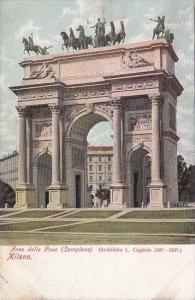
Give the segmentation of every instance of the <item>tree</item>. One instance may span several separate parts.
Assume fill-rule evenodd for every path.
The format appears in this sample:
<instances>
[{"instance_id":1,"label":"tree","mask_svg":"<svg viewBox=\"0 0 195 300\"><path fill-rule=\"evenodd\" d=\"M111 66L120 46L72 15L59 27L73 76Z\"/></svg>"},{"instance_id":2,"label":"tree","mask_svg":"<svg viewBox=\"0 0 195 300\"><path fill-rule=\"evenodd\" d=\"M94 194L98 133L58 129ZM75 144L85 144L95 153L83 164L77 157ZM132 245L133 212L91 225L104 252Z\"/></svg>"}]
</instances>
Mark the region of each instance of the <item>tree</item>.
<instances>
[{"instance_id":1,"label":"tree","mask_svg":"<svg viewBox=\"0 0 195 300\"><path fill-rule=\"evenodd\" d=\"M183 196L187 197L185 196L189 195L190 186L191 172L192 168L191 164L188 168L187 164L184 159L181 155L179 155L177 156L178 170L178 183L179 195L179 199L180 201Z\"/></svg>"},{"instance_id":2,"label":"tree","mask_svg":"<svg viewBox=\"0 0 195 300\"><path fill-rule=\"evenodd\" d=\"M8 207L13 207L15 203L15 192L12 188L11 186L4 182L0 179L0 207L2 208L6 207L5 206L6 203Z\"/></svg>"}]
</instances>

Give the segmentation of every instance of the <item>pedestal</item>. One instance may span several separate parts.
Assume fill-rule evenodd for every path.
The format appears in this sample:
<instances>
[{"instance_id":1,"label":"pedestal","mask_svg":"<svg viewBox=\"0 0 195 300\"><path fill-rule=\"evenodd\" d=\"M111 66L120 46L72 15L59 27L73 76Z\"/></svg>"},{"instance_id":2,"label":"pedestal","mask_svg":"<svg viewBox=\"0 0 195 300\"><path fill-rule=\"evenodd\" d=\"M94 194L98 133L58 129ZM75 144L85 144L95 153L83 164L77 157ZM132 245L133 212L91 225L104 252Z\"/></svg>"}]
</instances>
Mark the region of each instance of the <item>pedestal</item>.
<instances>
[{"instance_id":1,"label":"pedestal","mask_svg":"<svg viewBox=\"0 0 195 300\"><path fill-rule=\"evenodd\" d=\"M48 203L47 208L63 208L67 207L68 199L68 188L62 185L51 185L49 188L49 205Z\"/></svg>"},{"instance_id":2,"label":"pedestal","mask_svg":"<svg viewBox=\"0 0 195 300\"><path fill-rule=\"evenodd\" d=\"M16 203L14 207L15 208L36 208L36 202L35 191L35 187L32 185L27 185L23 184L25 185L18 185L16 188Z\"/></svg>"},{"instance_id":3,"label":"pedestal","mask_svg":"<svg viewBox=\"0 0 195 300\"><path fill-rule=\"evenodd\" d=\"M126 208L127 196L127 194L128 186L127 186L123 184L116 184L110 187L110 197L111 201L109 207L110 208L115 208L122 209Z\"/></svg>"},{"instance_id":4,"label":"pedestal","mask_svg":"<svg viewBox=\"0 0 195 300\"><path fill-rule=\"evenodd\" d=\"M156 183L151 183L149 187L150 191L150 202L148 206L150 208L163 208L167 206L166 191L166 184L163 182L154 182Z\"/></svg>"}]
</instances>

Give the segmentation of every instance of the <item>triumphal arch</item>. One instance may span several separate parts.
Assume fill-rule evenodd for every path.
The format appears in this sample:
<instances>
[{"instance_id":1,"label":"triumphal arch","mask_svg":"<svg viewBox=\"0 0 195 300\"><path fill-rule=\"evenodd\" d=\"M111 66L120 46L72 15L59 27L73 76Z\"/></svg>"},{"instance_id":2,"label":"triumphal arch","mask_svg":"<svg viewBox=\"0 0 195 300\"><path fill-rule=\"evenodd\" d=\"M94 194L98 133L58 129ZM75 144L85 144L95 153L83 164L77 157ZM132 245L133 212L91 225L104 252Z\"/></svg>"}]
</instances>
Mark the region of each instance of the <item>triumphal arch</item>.
<instances>
[{"instance_id":1,"label":"triumphal arch","mask_svg":"<svg viewBox=\"0 0 195 300\"><path fill-rule=\"evenodd\" d=\"M114 46L81 50L77 52L54 54L25 58L20 64L24 71L24 77L20 85L10 88L18 97L17 109L19 116L19 174L18 185L16 189L16 207L47 207L53 208L64 207L88 207L90 203L87 180L87 134L92 127L100 121L109 121L113 130L113 170L110 207L128 207L141 206L141 202L146 198L146 190L149 189L149 206L154 207L162 207L168 204L173 205L177 203L178 195L177 172L177 150L176 113L177 97L182 93L182 87L175 75L175 63L179 60L171 44L162 38L157 40ZM47 172L42 173L46 168Z\"/></svg>"}]
</instances>

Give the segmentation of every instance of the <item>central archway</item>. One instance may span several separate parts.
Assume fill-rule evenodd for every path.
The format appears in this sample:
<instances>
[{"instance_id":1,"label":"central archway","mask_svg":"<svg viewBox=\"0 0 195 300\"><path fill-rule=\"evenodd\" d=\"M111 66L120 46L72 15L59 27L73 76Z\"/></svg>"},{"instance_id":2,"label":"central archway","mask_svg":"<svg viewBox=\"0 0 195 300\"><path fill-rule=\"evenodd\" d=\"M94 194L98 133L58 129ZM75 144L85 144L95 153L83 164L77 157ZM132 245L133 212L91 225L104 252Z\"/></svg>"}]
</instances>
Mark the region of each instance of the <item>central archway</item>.
<instances>
[{"instance_id":1,"label":"central archway","mask_svg":"<svg viewBox=\"0 0 195 300\"><path fill-rule=\"evenodd\" d=\"M88 168L87 151L89 143L87 139L88 135L92 128L96 125L102 122L109 122L111 128L110 119L104 113L90 112L83 111L76 115L74 119L69 123L67 130L68 141L66 149L67 152L65 156L70 158L66 163L67 174L66 178L69 189L69 199L71 199L70 207L91 207L91 189L88 183L89 176L88 175ZM90 145L93 146L93 138ZM101 145L101 141L99 138L99 145ZM102 129L103 132L103 126Z\"/></svg>"}]
</instances>

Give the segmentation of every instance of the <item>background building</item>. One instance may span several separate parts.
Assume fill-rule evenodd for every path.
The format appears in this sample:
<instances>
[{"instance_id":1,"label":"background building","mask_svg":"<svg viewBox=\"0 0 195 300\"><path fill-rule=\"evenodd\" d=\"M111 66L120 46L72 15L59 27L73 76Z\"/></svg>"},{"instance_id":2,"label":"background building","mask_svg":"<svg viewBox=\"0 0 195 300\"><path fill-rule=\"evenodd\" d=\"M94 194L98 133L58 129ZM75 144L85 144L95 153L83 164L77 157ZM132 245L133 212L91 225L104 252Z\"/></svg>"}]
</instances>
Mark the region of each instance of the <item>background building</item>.
<instances>
[{"instance_id":1,"label":"background building","mask_svg":"<svg viewBox=\"0 0 195 300\"><path fill-rule=\"evenodd\" d=\"M0 160L0 179L4 182L8 184L13 188L15 188L18 181L18 153L16 150L12 153L2 157Z\"/></svg>"},{"instance_id":2,"label":"background building","mask_svg":"<svg viewBox=\"0 0 195 300\"><path fill-rule=\"evenodd\" d=\"M112 180L112 169L113 151L113 147L111 146L89 146L88 149L87 153L88 167L88 185L92 192L92 193L96 191L96 190L100 188L104 188L108 189L110 187Z\"/></svg>"},{"instance_id":3,"label":"background building","mask_svg":"<svg viewBox=\"0 0 195 300\"><path fill-rule=\"evenodd\" d=\"M104 188L109 188L112 181L112 167L113 151L113 147L109 146L89 146L87 151L88 161L88 185L94 192L101 187ZM18 180L18 153L19 152L15 151L11 154L9 154L0 159L0 179L11 186L13 188L15 188ZM47 173L42 167L43 171L42 178L45 179L44 170L46 175ZM45 164L47 163L47 159L45 159Z\"/></svg>"}]
</instances>

